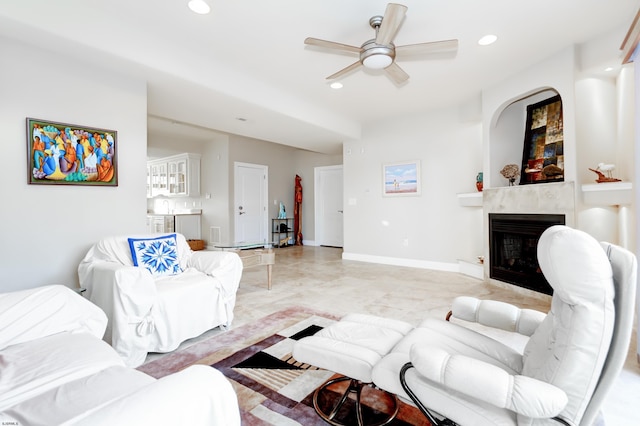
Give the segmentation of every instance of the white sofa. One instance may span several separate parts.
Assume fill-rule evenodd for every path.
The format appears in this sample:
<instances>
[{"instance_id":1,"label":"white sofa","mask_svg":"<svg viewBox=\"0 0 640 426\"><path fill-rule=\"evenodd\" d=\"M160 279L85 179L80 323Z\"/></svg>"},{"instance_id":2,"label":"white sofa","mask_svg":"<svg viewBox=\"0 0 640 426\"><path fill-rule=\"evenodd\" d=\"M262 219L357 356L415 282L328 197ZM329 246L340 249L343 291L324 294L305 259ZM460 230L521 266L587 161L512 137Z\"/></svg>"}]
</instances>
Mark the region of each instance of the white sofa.
<instances>
[{"instance_id":1,"label":"white sofa","mask_svg":"<svg viewBox=\"0 0 640 426\"><path fill-rule=\"evenodd\" d=\"M127 366L136 367L143 363L148 352L169 352L174 350L184 341L218 326L229 327L232 323L237 290L242 273L242 261L236 253L217 251L192 251L182 234L177 234L154 234L150 235L110 237L103 239L90 248L78 268L80 286L86 288L86 297L101 308L107 314L109 321L105 338L124 360ZM166 275L153 275L144 265L135 266L129 238L143 241L161 241L171 235L175 235L175 246L169 248L173 250L174 261ZM148 257L153 260L155 253Z\"/></svg>"},{"instance_id":2,"label":"white sofa","mask_svg":"<svg viewBox=\"0 0 640 426\"><path fill-rule=\"evenodd\" d=\"M0 294L0 423L29 426L74 424L81 425L173 425L240 425L237 398L230 383L220 372L209 366L194 366L157 380L135 369L127 368L118 354L101 339L108 320L100 309L69 288L62 286L47 286L29 290Z\"/></svg>"}]
</instances>

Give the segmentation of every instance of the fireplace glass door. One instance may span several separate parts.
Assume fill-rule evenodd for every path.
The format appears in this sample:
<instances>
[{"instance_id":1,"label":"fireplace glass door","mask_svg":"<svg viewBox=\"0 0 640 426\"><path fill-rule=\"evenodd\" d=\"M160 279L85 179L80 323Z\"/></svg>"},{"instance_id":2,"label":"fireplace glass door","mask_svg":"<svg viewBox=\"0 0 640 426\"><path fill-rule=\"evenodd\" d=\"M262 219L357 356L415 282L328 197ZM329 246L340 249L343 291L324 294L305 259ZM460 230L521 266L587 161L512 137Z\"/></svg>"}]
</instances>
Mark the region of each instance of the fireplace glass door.
<instances>
[{"instance_id":1,"label":"fireplace glass door","mask_svg":"<svg viewBox=\"0 0 640 426\"><path fill-rule=\"evenodd\" d=\"M541 271L537 259L537 246L540 235L550 226L558 224L565 224L565 215L533 214L489 214L490 264L490 277L498 280L543 293L551 295L552 290Z\"/></svg>"}]
</instances>

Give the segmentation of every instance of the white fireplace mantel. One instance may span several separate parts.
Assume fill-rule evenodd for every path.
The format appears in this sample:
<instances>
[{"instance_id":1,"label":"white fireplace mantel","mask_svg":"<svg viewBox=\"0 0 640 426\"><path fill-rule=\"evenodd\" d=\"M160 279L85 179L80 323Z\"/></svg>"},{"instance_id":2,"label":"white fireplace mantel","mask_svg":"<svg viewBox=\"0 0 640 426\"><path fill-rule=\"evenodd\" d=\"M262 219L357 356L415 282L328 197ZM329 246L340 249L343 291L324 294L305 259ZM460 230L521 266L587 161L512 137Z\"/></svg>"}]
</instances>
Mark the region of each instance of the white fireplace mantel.
<instances>
[{"instance_id":1,"label":"white fireplace mantel","mask_svg":"<svg viewBox=\"0 0 640 426\"><path fill-rule=\"evenodd\" d=\"M527 213L550 214L564 214L566 218L566 225L575 226L575 187L574 182L558 182L552 183L536 184L494 188L486 188L483 192L483 214L494 213Z\"/></svg>"}]
</instances>

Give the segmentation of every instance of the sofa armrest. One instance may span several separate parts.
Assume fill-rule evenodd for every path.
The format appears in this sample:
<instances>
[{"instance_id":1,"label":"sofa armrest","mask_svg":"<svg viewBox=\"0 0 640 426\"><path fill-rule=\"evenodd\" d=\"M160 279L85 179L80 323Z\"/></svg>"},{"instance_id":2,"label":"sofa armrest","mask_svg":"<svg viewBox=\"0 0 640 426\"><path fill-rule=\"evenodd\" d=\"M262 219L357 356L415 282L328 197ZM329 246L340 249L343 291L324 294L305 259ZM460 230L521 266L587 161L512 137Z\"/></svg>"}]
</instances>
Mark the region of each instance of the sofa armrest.
<instances>
[{"instance_id":1,"label":"sofa armrest","mask_svg":"<svg viewBox=\"0 0 640 426\"><path fill-rule=\"evenodd\" d=\"M79 270L80 285L87 288L86 297L105 311L108 317L109 321L105 335L105 340L110 343L123 359L128 366L135 366L141 364L146 357L148 342L147 336L153 332L155 326L153 309L157 301L157 291L154 279L147 269L139 267L128 266L113 262L100 261L82 265Z\"/></svg>"},{"instance_id":2,"label":"sofa armrest","mask_svg":"<svg viewBox=\"0 0 640 426\"><path fill-rule=\"evenodd\" d=\"M193 365L181 371L162 378L130 394L92 410L64 424L96 426L100 425L111 426L115 424L146 424L174 426L178 424L193 425L226 425L233 426L240 425L240 416L236 395L229 381L217 370L209 366L201 365Z\"/></svg>"},{"instance_id":3,"label":"sofa armrest","mask_svg":"<svg viewBox=\"0 0 640 426\"><path fill-rule=\"evenodd\" d=\"M482 300L472 297L463 296L455 298L452 305L451 316L458 319L481 324L486 326L522 334L530 337L547 315L536 310L526 309L522 309L516 306L503 302L491 300Z\"/></svg>"},{"instance_id":4,"label":"sofa armrest","mask_svg":"<svg viewBox=\"0 0 640 426\"><path fill-rule=\"evenodd\" d=\"M86 332L100 339L103 337L107 324L107 318L104 312L69 288L61 285L52 285L25 290L0 294L0 350L9 346L64 332Z\"/></svg>"},{"instance_id":5,"label":"sofa armrest","mask_svg":"<svg viewBox=\"0 0 640 426\"><path fill-rule=\"evenodd\" d=\"M217 279L225 301L232 299L235 300L235 295L237 291L242 274L243 265L239 255L233 252L223 251L196 251L191 254L188 261L188 267L192 267L204 273Z\"/></svg>"},{"instance_id":6,"label":"sofa armrest","mask_svg":"<svg viewBox=\"0 0 640 426\"><path fill-rule=\"evenodd\" d=\"M568 402L568 397L563 390L553 385L530 377L519 375L513 375L498 367L480 360L461 355L451 354L443 349L430 346L414 345L410 351L411 362L418 372L425 378L442 386L501 408L505 408L531 418L550 418L558 415L564 408Z\"/></svg>"}]
</instances>

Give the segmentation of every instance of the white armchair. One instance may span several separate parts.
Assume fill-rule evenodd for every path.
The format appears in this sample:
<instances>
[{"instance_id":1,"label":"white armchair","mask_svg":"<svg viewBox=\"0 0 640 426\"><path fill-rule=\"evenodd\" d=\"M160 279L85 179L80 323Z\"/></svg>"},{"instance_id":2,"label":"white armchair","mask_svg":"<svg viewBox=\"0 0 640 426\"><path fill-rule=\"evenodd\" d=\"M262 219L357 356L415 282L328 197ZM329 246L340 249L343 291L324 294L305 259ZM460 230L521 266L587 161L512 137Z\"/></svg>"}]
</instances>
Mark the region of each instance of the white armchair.
<instances>
[{"instance_id":1,"label":"white armchair","mask_svg":"<svg viewBox=\"0 0 640 426\"><path fill-rule=\"evenodd\" d=\"M598 416L604 398L622 368L630 342L636 287L637 266L635 256L625 249L606 243L599 243L586 233L563 226L553 226L544 232L538 243L538 260L543 273L554 290L550 311L547 315L497 302L486 302L471 298L456 299L453 306L452 316L529 336L522 352L467 327L447 321L428 319L405 336L374 368L372 374L373 382L381 388L414 402L434 425L456 424L465 425L591 425Z\"/></svg>"},{"instance_id":2,"label":"white armchair","mask_svg":"<svg viewBox=\"0 0 640 426\"><path fill-rule=\"evenodd\" d=\"M175 234L175 238L164 245L166 235L151 235L127 237L112 237L101 240L90 249L80 264L78 270L80 286L86 288L86 297L105 311L110 320L104 338L118 352L128 366L134 367L143 363L148 352L168 352L174 350L183 342L217 326L229 327L232 322L237 290L242 273L242 262L238 255L230 252L206 251L192 251L182 234ZM133 252L140 241L150 249L146 252ZM151 264L164 267L161 273L151 273ZM163 263L163 255L170 263ZM141 264L147 261L149 269Z\"/></svg>"}]
</instances>

